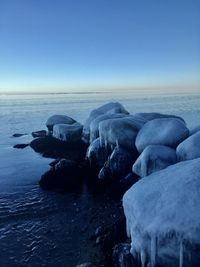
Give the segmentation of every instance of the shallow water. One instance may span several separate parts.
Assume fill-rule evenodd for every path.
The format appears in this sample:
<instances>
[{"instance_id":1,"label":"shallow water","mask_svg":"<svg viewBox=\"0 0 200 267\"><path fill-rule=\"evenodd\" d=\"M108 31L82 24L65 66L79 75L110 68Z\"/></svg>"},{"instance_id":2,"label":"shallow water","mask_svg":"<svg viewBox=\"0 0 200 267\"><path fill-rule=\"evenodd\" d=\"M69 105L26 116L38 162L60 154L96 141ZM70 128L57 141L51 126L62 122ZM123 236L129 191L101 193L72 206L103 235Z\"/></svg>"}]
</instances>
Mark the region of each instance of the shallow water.
<instances>
[{"instance_id":1,"label":"shallow water","mask_svg":"<svg viewBox=\"0 0 200 267\"><path fill-rule=\"evenodd\" d=\"M113 204L103 197L89 195L85 189L79 194L58 194L42 191L37 184L42 173L48 169L48 164L52 159L45 159L35 153L28 147L22 150L18 150L11 147L17 143L25 143L31 141L31 131L44 129L47 118L54 114L66 114L83 123L92 109L110 100L119 100L131 113L140 112L159 112L180 115L186 120L190 129L200 123L200 95L192 95L168 96L154 95L146 97L129 93L125 95L119 92L114 95L110 93L104 94L76 94L54 95L25 95L19 96L9 95L0 95L0 131L1 135L0 142L0 267L15 266L63 266L72 267L79 263L93 259L98 261L99 256L93 254L100 253L89 238L89 233L102 224L106 223L105 218L98 218L98 213L106 212ZM15 133L26 133L29 134L18 138L11 137ZM116 217L116 209L112 214ZM112 221L112 215L107 220Z\"/></svg>"}]
</instances>

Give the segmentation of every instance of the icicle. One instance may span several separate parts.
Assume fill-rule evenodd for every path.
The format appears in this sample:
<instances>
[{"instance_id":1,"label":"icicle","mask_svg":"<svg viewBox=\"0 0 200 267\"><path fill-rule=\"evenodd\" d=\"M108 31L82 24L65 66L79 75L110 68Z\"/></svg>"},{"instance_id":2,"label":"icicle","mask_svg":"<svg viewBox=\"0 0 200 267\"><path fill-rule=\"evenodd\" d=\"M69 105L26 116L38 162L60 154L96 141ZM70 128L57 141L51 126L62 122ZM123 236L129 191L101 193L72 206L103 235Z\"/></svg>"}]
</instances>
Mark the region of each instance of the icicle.
<instances>
[{"instance_id":1,"label":"icicle","mask_svg":"<svg viewBox=\"0 0 200 267\"><path fill-rule=\"evenodd\" d=\"M104 146L103 145L103 140L101 135L100 137L100 147Z\"/></svg>"},{"instance_id":2,"label":"icicle","mask_svg":"<svg viewBox=\"0 0 200 267\"><path fill-rule=\"evenodd\" d=\"M181 239L180 243L180 247L179 258L179 267L183 267L183 257L184 251L183 242Z\"/></svg>"},{"instance_id":3,"label":"icicle","mask_svg":"<svg viewBox=\"0 0 200 267\"><path fill-rule=\"evenodd\" d=\"M117 139L116 142L116 146L119 147L119 144Z\"/></svg>"},{"instance_id":4,"label":"icicle","mask_svg":"<svg viewBox=\"0 0 200 267\"><path fill-rule=\"evenodd\" d=\"M105 142L105 147L107 150L108 143L106 139Z\"/></svg>"},{"instance_id":5,"label":"icicle","mask_svg":"<svg viewBox=\"0 0 200 267\"><path fill-rule=\"evenodd\" d=\"M142 267L145 267L146 257L146 255L143 249L142 251L141 249L140 256Z\"/></svg>"},{"instance_id":6,"label":"icicle","mask_svg":"<svg viewBox=\"0 0 200 267\"><path fill-rule=\"evenodd\" d=\"M156 238L154 235L151 239L151 265L149 266L154 267L155 267L156 261Z\"/></svg>"}]
</instances>

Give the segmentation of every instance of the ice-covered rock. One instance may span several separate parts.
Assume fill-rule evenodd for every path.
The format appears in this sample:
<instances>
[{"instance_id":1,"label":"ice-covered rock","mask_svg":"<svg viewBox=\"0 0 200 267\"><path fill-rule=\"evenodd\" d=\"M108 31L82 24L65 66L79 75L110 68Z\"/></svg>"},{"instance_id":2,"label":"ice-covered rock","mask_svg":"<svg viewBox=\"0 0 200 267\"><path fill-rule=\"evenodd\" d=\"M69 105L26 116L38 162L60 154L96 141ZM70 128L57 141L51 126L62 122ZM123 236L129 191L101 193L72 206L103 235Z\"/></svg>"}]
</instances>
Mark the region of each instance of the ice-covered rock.
<instances>
[{"instance_id":1,"label":"ice-covered rock","mask_svg":"<svg viewBox=\"0 0 200 267\"><path fill-rule=\"evenodd\" d=\"M48 129L50 132L53 131L53 126L57 124L65 124L70 125L76 122L75 120L65 115L54 115L50 117L49 117L46 123L46 125Z\"/></svg>"},{"instance_id":2,"label":"ice-covered rock","mask_svg":"<svg viewBox=\"0 0 200 267\"><path fill-rule=\"evenodd\" d=\"M141 259L142 266L147 266L149 262L151 267L159 265L164 267L189 266L198 267L200 260L200 169L200 158L192 160L186 161L175 164L141 179L126 192L123 198L123 205L127 223L127 234L132 238L131 248L131 252L134 256L139 255Z\"/></svg>"},{"instance_id":3,"label":"ice-covered rock","mask_svg":"<svg viewBox=\"0 0 200 267\"><path fill-rule=\"evenodd\" d=\"M133 165L132 170L135 173L141 177L147 176L148 175L154 172L165 168L177 162L176 151L173 149L169 147L161 145L148 145L150 146L146 147L137 159Z\"/></svg>"},{"instance_id":4,"label":"ice-covered rock","mask_svg":"<svg viewBox=\"0 0 200 267\"><path fill-rule=\"evenodd\" d=\"M190 130L190 136L198 132L199 130L200 132L200 125L197 125L197 126Z\"/></svg>"},{"instance_id":5,"label":"ice-covered rock","mask_svg":"<svg viewBox=\"0 0 200 267\"><path fill-rule=\"evenodd\" d=\"M185 123L184 119L182 117L174 115L168 114L164 114L152 112L148 112L150 113L136 113L135 116L139 117L137 118L141 118L143 119L147 122L154 119L163 118L176 118L180 120Z\"/></svg>"},{"instance_id":6,"label":"ice-covered rock","mask_svg":"<svg viewBox=\"0 0 200 267\"><path fill-rule=\"evenodd\" d=\"M90 134L90 126L91 122L99 116L106 114L115 114L119 113L126 114L128 115L129 113L120 103L116 102L110 102L103 105L96 109L92 110L88 118L85 123L83 130L83 141L88 143L89 142Z\"/></svg>"},{"instance_id":7,"label":"ice-covered rock","mask_svg":"<svg viewBox=\"0 0 200 267\"><path fill-rule=\"evenodd\" d=\"M162 118L158 119L155 119L148 122L144 124L144 125L138 133L135 144L137 148L137 149L140 153L149 145L163 145L171 147L176 148L178 144L188 137L189 133L189 131L184 122L183 123L180 119L172 118Z\"/></svg>"},{"instance_id":8,"label":"ice-covered rock","mask_svg":"<svg viewBox=\"0 0 200 267\"><path fill-rule=\"evenodd\" d=\"M90 127L90 143L95 140L95 139L99 137L99 124L102 120L103 121L110 119L122 118L128 115L120 113L115 113L117 114L104 114L99 116L91 122Z\"/></svg>"},{"instance_id":9,"label":"ice-covered rock","mask_svg":"<svg viewBox=\"0 0 200 267\"><path fill-rule=\"evenodd\" d=\"M92 142L88 148L86 155L86 158L90 161L90 165L92 166L103 167L104 164L108 158L108 157L111 153L111 150L109 146L105 147L104 144L100 144L100 138L97 138Z\"/></svg>"},{"instance_id":10,"label":"ice-covered rock","mask_svg":"<svg viewBox=\"0 0 200 267\"><path fill-rule=\"evenodd\" d=\"M71 142L76 142L81 140L83 126L82 125L78 123L75 123L70 125L68 124L58 124L54 125L53 130L53 137L54 137L62 141Z\"/></svg>"},{"instance_id":11,"label":"ice-covered rock","mask_svg":"<svg viewBox=\"0 0 200 267\"><path fill-rule=\"evenodd\" d=\"M135 118L134 114L133 116L129 116L122 118L116 119L112 119L100 122L99 127L99 131L100 139L102 143L108 144L114 147L114 146L119 145L122 147L132 150L136 150L135 145L135 139L139 130L144 124L145 122L141 119Z\"/></svg>"},{"instance_id":12,"label":"ice-covered rock","mask_svg":"<svg viewBox=\"0 0 200 267\"><path fill-rule=\"evenodd\" d=\"M176 150L177 156L179 161L195 159L200 157L200 131L197 132L190 136L181 143L178 146Z\"/></svg>"},{"instance_id":13,"label":"ice-covered rock","mask_svg":"<svg viewBox=\"0 0 200 267\"><path fill-rule=\"evenodd\" d=\"M136 156L127 150L121 147L117 146L115 148L110 156L106 162L103 167L100 171L98 177L101 179L107 179L116 180L124 177L130 172L131 168Z\"/></svg>"}]
</instances>

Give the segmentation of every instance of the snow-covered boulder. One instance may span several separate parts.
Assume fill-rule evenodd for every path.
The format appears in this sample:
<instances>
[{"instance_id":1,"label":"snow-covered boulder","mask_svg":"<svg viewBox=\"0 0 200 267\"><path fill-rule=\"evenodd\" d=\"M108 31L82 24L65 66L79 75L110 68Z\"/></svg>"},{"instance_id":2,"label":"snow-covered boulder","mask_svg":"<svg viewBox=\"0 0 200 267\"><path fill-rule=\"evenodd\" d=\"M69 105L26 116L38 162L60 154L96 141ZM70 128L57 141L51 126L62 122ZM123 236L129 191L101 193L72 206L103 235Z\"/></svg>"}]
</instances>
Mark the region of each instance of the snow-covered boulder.
<instances>
[{"instance_id":1,"label":"snow-covered boulder","mask_svg":"<svg viewBox=\"0 0 200 267\"><path fill-rule=\"evenodd\" d=\"M100 144L100 138L97 138L91 143L87 150L86 157L90 162L91 167L92 166L103 167L103 166L106 161L108 157L111 153L111 150L109 146L105 147L104 144Z\"/></svg>"},{"instance_id":2,"label":"snow-covered boulder","mask_svg":"<svg viewBox=\"0 0 200 267\"><path fill-rule=\"evenodd\" d=\"M186 266L198 267L200 260L200 169L200 158L192 160L181 162L168 167L165 169L154 173L141 179L128 190L123 197L123 205L127 223L127 234L132 238L131 248L131 252L134 256L139 255L143 266L147 266L149 262L151 267L157 265L165 267Z\"/></svg>"},{"instance_id":3,"label":"snow-covered boulder","mask_svg":"<svg viewBox=\"0 0 200 267\"><path fill-rule=\"evenodd\" d=\"M110 156L106 162L103 167L100 171L98 177L100 179L107 179L114 180L119 179L124 177L129 173L130 173L132 165L135 160L135 155L130 152L127 150L121 147L117 146L115 148Z\"/></svg>"},{"instance_id":4,"label":"snow-covered boulder","mask_svg":"<svg viewBox=\"0 0 200 267\"><path fill-rule=\"evenodd\" d=\"M200 131L198 131L186 139L181 143L178 146L176 150L177 156L179 161L195 159L200 157Z\"/></svg>"},{"instance_id":5,"label":"snow-covered boulder","mask_svg":"<svg viewBox=\"0 0 200 267\"><path fill-rule=\"evenodd\" d=\"M50 132L53 131L53 126L57 124L65 124L70 125L76 122L75 120L65 115L54 115L50 117L49 117L46 123L46 125L48 129Z\"/></svg>"},{"instance_id":6,"label":"snow-covered boulder","mask_svg":"<svg viewBox=\"0 0 200 267\"><path fill-rule=\"evenodd\" d=\"M132 167L132 171L141 177L147 176L148 175L154 172L158 171L167 167L170 165L174 164L177 162L176 151L173 149L169 147L161 145L148 145L150 146L146 147L140 155L135 162Z\"/></svg>"},{"instance_id":7,"label":"snow-covered boulder","mask_svg":"<svg viewBox=\"0 0 200 267\"><path fill-rule=\"evenodd\" d=\"M81 140L83 126L78 123L75 123L70 125L66 124L58 124L54 125L53 130L53 137L54 137L62 141L71 142L76 142Z\"/></svg>"},{"instance_id":8,"label":"snow-covered boulder","mask_svg":"<svg viewBox=\"0 0 200 267\"><path fill-rule=\"evenodd\" d=\"M135 139L140 128L144 125L144 121L134 117L134 115L132 116L128 116L123 118L106 120L99 123L99 134L101 142L103 143L103 142L112 146L120 145L122 147L132 150L136 150L135 145Z\"/></svg>"},{"instance_id":9,"label":"snow-covered boulder","mask_svg":"<svg viewBox=\"0 0 200 267\"><path fill-rule=\"evenodd\" d=\"M135 144L137 148L137 149L140 153L149 145L163 145L171 147L176 148L178 144L188 137L189 133L189 131L184 122L183 123L180 119L172 118L159 118L161 119L157 119L151 120L145 124L144 125L139 132L136 138L136 140Z\"/></svg>"},{"instance_id":10,"label":"snow-covered boulder","mask_svg":"<svg viewBox=\"0 0 200 267\"><path fill-rule=\"evenodd\" d=\"M99 124L102 120L103 121L110 119L122 118L128 115L121 113L117 113L115 114L104 114L99 116L91 122L90 127L90 143L94 141L95 139L99 137Z\"/></svg>"},{"instance_id":11,"label":"snow-covered boulder","mask_svg":"<svg viewBox=\"0 0 200 267\"><path fill-rule=\"evenodd\" d=\"M88 143L89 142L90 134L90 126L91 122L99 116L106 114L115 114L119 113L126 114L128 115L129 113L120 103L116 102L110 102L103 105L96 109L92 110L89 116L84 125L83 130L83 135L82 137L84 142Z\"/></svg>"}]
</instances>

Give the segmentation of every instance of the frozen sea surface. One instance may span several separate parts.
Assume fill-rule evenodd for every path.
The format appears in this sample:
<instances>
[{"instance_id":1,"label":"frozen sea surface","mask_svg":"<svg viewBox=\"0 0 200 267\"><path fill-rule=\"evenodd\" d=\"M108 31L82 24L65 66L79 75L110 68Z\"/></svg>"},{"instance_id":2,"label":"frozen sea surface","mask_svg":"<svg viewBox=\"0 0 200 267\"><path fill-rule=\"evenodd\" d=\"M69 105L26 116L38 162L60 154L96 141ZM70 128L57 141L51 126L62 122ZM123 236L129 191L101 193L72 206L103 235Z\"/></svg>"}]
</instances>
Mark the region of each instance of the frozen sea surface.
<instances>
[{"instance_id":1,"label":"frozen sea surface","mask_svg":"<svg viewBox=\"0 0 200 267\"><path fill-rule=\"evenodd\" d=\"M0 266L62 266L73 267L78 263L91 260L90 250L92 245L85 234L93 213L99 209L106 203L106 199L91 196L85 191L80 194L69 194L63 195L42 191L37 184L42 173L48 169L48 164L52 159L45 159L35 153L28 147L22 150L13 149L13 144L30 142L31 138L30 133L35 130L45 129L45 123L48 117L54 114L65 114L83 123L91 110L109 101L120 101L130 113L143 112L158 112L179 115L185 119L190 129L200 123L200 95L153 95L146 97L128 92L124 95L119 93L73 94L25 95L0 95L0 131L1 135L0 142ZM26 133L29 134L18 138L11 137L15 133Z\"/></svg>"}]
</instances>

